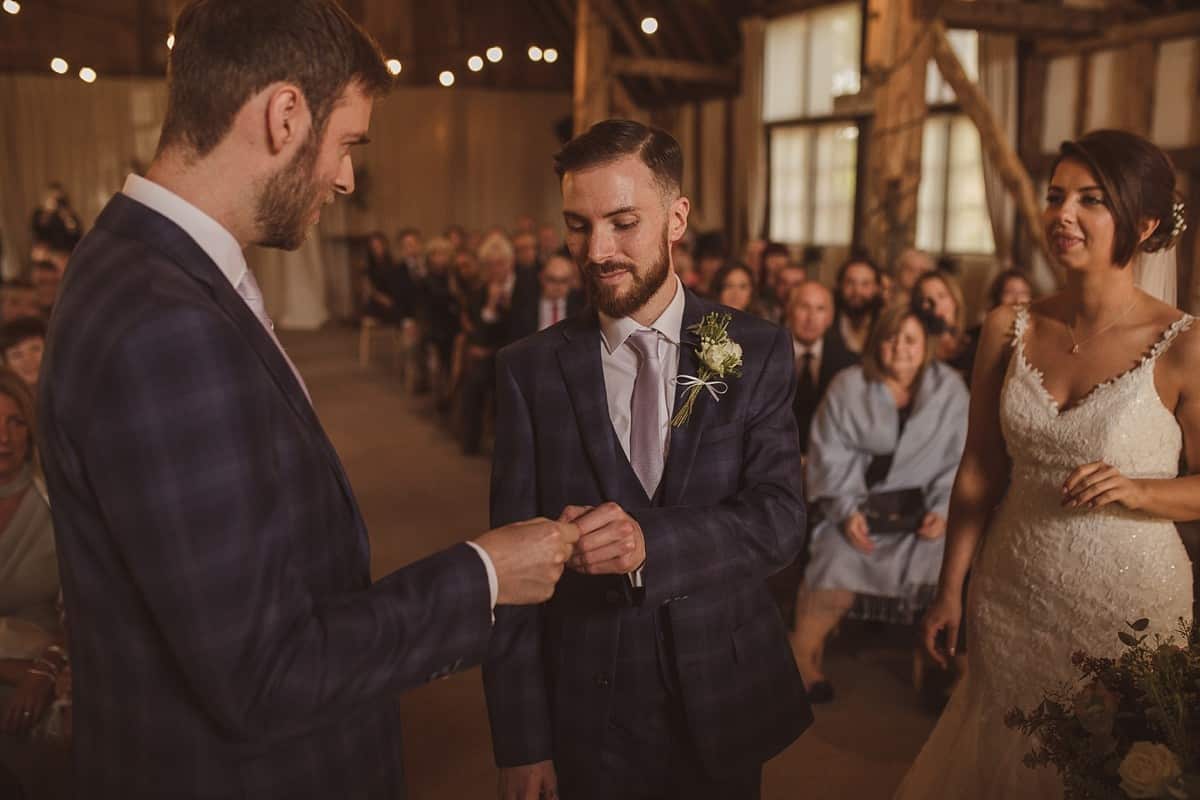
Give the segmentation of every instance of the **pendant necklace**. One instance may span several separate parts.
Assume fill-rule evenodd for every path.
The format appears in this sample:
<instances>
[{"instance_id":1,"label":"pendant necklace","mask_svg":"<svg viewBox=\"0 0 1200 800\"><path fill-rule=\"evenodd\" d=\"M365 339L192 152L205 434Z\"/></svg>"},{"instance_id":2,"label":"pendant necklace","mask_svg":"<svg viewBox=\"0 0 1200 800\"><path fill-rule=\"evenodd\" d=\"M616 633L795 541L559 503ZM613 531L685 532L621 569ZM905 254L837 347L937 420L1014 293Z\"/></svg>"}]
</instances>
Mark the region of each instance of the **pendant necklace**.
<instances>
[{"instance_id":1,"label":"pendant necklace","mask_svg":"<svg viewBox=\"0 0 1200 800\"><path fill-rule=\"evenodd\" d=\"M1081 341L1076 340L1073 329L1073 324L1067 326L1069 335L1072 342L1070 353L1074 355L1079 353L1083 345L1099 336L1114 326L1132 311L1136 305L1138 298L1135 298L1133 302L1120 314L1109 323L1088 337Z\"/></svg>"}]
</instances>

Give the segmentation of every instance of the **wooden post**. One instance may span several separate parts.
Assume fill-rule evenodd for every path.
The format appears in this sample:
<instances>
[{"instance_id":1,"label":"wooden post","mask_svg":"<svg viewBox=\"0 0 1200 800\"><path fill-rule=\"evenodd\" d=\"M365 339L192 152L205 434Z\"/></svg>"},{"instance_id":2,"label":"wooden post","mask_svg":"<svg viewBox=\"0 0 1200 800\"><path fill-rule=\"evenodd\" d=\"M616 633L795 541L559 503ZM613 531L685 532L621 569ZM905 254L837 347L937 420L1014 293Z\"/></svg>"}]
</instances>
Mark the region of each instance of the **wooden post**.
<instances>
[{"instance_id":1,"label":"wooden post","mask_svg":"<svg viewBox=\"0 0 1200 800\"><path fill-rule=\"evenodd\" d=\"M930 43L925 27L916 19L913 0L869 0L867 13L866 48L866 83L874 89L875 114L867 149L866 183L867 195L863 246L884 265L891 265L901 253L915 242L924 122L927 112L925 97L926 75Z\"/></svg>"},{"instance_id":2,"label":"wooden post","mask_svg":"<svg viewBox=\"0 0 1200 800\"><path fill-rule=\"evenodd\" d=\"M1035 167L1041 156L1045 124L1045 87L1048 70L1047 59L1036 55L1028 43L1018 43L1018 53L1020 76L1020 112L1016 147L1027 172L1036 180ZM1032 239L1024 234L1027 224L1025 217L1017 211L1014 228L1012 252L1014 263L1029 269L1033 263L1034 248Z\"/></svg>"},{"instance_id":3,"label":"wooden post","mask_svg":"<svg viewBox=\"0 0 1200 800\"><path fill-rule=\"evenodd\" d=\"M1153 119L1154 92L1149 88L1155 85L1157 55L1157 46L1154 41L1147 40L1130 44L1117 54L1117 74L1121 77L1113 83L1116 94L1116 107L1119 115L1120 127L1144 137L1150 136Z\"/></svg>"},{"instance_id":4,"label":"wooden post","mask_svg":"<svg viewBox=\"0 0 1200 800\"><path fill-rule=\"evenodd\" d=\"M576 16L576 40L573 114L575 136L589 129L592 125L609 117L611 44L610 31L591 0L579 0Z\"/></svg>"},{"instance_id":5,"label":"wooden post","mask_svg":"<svg viewBox=\"0 0 1200 800\"><path fill-rule=\"evenodd\" d=\"M954 90L961 106L974 123L980 134L983 152L1000 174L1007 188L1017 201L1018 209L1028 234L1047 257L1051 264L1056 263L1051 257L1043 228L1040 221L1041 215L1033 182L1013 147L1007 140L980 90L969 78L948 40L944 24L938 21L932 24L932 55L942 75Z\"/></svg>"}]
</instances>

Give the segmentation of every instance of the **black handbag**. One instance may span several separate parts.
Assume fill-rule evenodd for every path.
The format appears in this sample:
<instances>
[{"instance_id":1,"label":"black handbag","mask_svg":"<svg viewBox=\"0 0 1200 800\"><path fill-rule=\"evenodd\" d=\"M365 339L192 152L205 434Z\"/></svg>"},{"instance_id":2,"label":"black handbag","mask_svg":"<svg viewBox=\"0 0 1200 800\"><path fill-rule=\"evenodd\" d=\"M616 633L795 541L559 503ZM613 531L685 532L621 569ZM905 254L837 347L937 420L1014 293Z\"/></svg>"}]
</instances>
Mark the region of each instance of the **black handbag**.
<instances>
[{"instance_id":1,"label":"black handbag","mask_svg":"<svg viewBox=\"0 0 1200 800\"><path fill-rule=\"evenodd\" d=\"M921 489L911 488L869 494L865 502L860 509L866 519L871 535L893 535L914 534L921 526L926 514L924 495Z\"/></svg>"}]
</instances>

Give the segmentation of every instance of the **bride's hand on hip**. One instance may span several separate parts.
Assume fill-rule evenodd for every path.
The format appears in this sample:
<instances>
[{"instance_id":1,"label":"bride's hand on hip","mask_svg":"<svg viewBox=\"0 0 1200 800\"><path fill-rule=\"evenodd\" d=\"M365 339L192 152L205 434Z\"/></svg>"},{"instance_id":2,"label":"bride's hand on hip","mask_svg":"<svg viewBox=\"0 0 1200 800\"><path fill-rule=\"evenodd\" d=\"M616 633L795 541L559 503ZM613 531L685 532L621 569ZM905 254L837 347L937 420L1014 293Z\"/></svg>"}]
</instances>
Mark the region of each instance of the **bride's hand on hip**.
<instances>
[{"instance_id":1,"label":"bride's hand on hip","mask_svg":"<svg viewBox=\"0 0 1200 800\"><path fill-rule=\"evenodd\" d=\"M939 593L934 603L927 611L921 625L923 642L926 651L937 664L944 669L949 666L949 659L955 655L958 636L962 616L961 591L957 593ZM939 633L944 632L944 645L939 647L938 641Z\"/></svg>"},{"instance_id":2,"label":"bride's hand on hip","mask_svg":"<svg viewBox=\"0 0 1200 800\"><path fill-rule=\"evenodd\" d=\"M1062 506L1069 508L1100 508L1113 504L1117 504L1129 510L1139 510L1145 506L1146 494L1144 483L1139 480L1128 478L1115 468L1103 462L1093 462L1076 468L1064 483L1062 493Z\"/></svg>"}]
</instances>

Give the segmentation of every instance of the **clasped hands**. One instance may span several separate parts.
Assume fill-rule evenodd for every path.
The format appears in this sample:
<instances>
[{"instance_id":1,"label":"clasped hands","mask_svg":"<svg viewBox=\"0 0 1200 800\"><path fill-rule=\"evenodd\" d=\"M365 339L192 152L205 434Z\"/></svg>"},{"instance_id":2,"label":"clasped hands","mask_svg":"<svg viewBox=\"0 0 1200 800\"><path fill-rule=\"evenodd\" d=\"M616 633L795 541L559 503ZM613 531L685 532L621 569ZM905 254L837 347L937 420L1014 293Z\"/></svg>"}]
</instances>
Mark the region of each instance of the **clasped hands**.
<instances>
[{"instance_id":1,"label":"clasped hands","mask_svg":"<svg viewBox=\"0 0 1200 800\"><path fill-rule=\"evenodd\" d=\"M645 539L640 524L616 503L608 502L596 507L584 506L567 506L560 515L559 522L577 525L580 536L566 565L577 572L589 575L624 575L635 571L644 565L646 558Z\"/></svg>"},{"instance_id":2,"label":"clasped hands","mask_svg":"<svg viewBox=\"0 0 1200 800\"><path fill-rule=\"evenodd\" d=\"M875 549L875 544L870 535L869 524L864 514L860 512L854 512L844 520L841 526L842 533L850 544L856 549L865 554L871 554ZM915 532L918 537L929 540L941 538L946 532L946 519L935 512L928 512L923 519L920 528Z\"/></svg>"}]
</instances>

